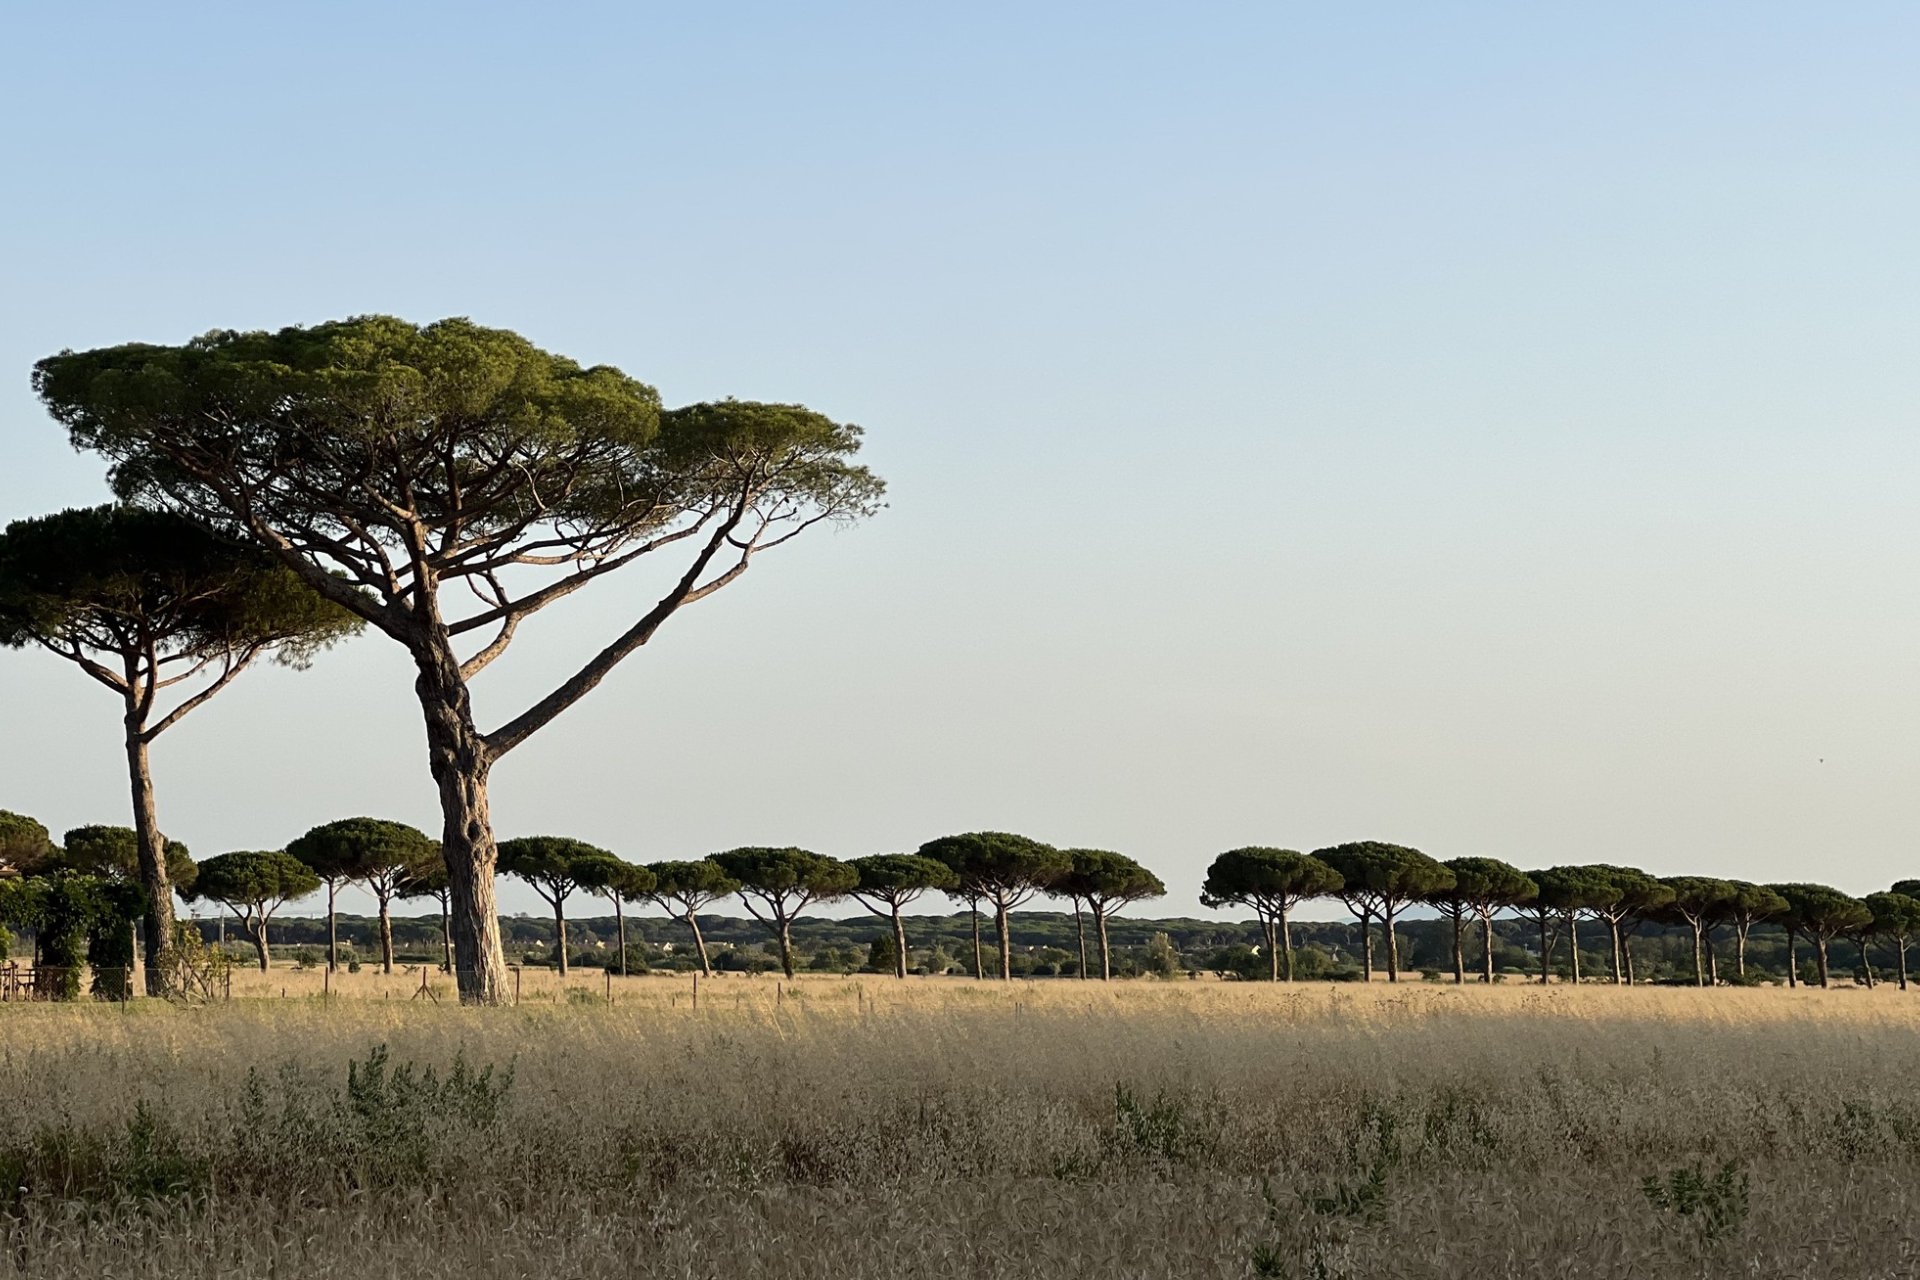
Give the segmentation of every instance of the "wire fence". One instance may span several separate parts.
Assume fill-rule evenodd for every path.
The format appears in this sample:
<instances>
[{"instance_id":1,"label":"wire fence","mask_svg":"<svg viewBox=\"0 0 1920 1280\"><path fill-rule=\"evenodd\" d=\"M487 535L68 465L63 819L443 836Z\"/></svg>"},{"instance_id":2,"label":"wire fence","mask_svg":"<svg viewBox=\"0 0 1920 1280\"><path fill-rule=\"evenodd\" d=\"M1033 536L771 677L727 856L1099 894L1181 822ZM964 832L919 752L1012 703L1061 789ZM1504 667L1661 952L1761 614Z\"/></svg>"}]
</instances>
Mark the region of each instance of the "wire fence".
<instances>
[{"instance_id":1,"label":"wire fence","mask_svg":"<svg viewBox=\"0 0 1920 1280\"><path fill-rule=\"evenodd\" d=\"M398 1001L459 1005L466 975L431 964L397 964L391 974L371 965L354 974L321 966L260 969L250 965L222 963L191 975L167 974L158 997L184 1005L284 999L325 1002ZM696 1012L716 999L780 1007L802 997L798 987L778 973L619 972L574 968L564 975L552 967L510 964L499 974L495 1004L630 1004ZM0 962L0 1004L55 1002L127 1002L149 996L145 968L65 967ZM831 980L828 975L817 975L815 983Z\"/></svg>"},{"instance_id":2,"label":"wire fence","mask_svg":"<svg viewBox=\"0 0 1920 1280\"><path fill-rule=\"evenodd\" d=\"M135 971L129 968L22 965L17 962L0 963L0 1003L15 1003L61 1001L88 998L107 1001L124 1002L132 997Z\"/></svg>"}]
</instances>

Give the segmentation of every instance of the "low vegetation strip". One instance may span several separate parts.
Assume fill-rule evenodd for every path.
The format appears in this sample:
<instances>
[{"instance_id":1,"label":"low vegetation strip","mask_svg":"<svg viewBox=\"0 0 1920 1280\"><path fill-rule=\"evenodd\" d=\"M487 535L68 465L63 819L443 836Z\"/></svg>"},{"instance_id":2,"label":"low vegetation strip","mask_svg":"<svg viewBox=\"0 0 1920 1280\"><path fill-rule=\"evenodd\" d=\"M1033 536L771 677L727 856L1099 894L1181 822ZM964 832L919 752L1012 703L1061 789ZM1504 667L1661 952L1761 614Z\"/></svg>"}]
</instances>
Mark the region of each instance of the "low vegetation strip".
<instances>
[{"instance_id":1,"label":"low vegetation strip","mask_svg":"<svg viewBox=\"0 0 1920 1280\"><path fill-rule=\"evenodd\" d=\"M672 982L633 982L656 995L613 1004L530 1002L507 1012L391 1001L236 1001L207 1007L44 1005L10 1011L0 1073L1 1277L210 1274L989 1276L1159 1274L1191 1276L1894 1275L1912 1267L1909 1223L1920 1203L1920 1101L1911 1090L1911 1047L1920 1017L1893 994L1609 989L1276 987L1266 984L973 984L802 979L781 989L745 979L696 1014L674 1001Z\"/></svg>"}]
</instances>

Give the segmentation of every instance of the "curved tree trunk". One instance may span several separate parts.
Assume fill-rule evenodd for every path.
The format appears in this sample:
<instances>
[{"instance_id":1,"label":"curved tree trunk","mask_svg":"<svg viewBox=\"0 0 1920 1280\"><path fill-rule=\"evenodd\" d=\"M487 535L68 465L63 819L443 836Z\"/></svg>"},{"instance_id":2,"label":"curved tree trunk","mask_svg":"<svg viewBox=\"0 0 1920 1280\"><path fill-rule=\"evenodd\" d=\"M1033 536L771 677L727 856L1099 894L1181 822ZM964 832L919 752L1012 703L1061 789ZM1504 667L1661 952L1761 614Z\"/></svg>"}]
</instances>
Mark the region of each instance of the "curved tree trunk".
<instances>
[{"instance_id":1,"label":"curved tree trunk","mask_svg":"<svg viewBox=\"0 0 1920 1280\"><path fill-rule=\"evenodd\" d=\"M1907 990L1908 982L1908 953L1909 941L1904 936L1896 940L1898 963L1898 989L1903 992Z\"/></svg>"},{"instance_id":2,"label":"curved tree trunk","mask_svg":"<svg viewBox=\"0 0 1920 1280\"><path fill-rule=\"evenodd\" d=\"M996 934L1000 952L999 967L1001 980L1009 982L1011 977L1010 958L1010 929L1007 909L1003 902L996 902Z\"/></svg>"},{"instance_id":3,"label":"curved tree trunk","mask_svg":"<svg viewBox=\"0 0 1920 1280\"><path fill-rule=\"evenodd\" d=\"M1488 985L1493 985L1495 978L1494 946L1495 936L1491 921L1491 911L1482 913L1483 937L1483 980Z\"/></svg>"},{"instance_id":4,"label":"curved tree trunk","mask_svg":"<svg viewBox=\"0 0 1920 1280\"><path fill-rule=\"evenodd\" d=\"M1858 943L1861 968L1863 972L1867 989L1872 990L1877 983L1868 949L1868 941L1863 936Z\"/></svg>"},{"instance_id":5,"label":"curved tree trunk","mask_svg":"<svg viewBox=\"0 0 1920 1280\"><path fill-rule=\"evenodd\" d=\"M1703 931L1700 923L1696 922L1692 925L1693 933L1693 950L1696 973L1696 986L1702 987L1706 986L1706 972L1704 956Z\"/></svg>"},{"instance_id":6,"label":"curved tree trunk","mask_svg":"<svg viewBox=\"0 0 1920 1280\"><path fill-rule=\"evenodd\" d=\"M174 922L173 893L166 867L164 838L159 829L144 722L137 708L130 708L127 714L125 743L137 846L139 879L148 899L143 921L145 985L148 996L165 995L165 962L173 944Z\"/></svg>"},{"instance_id":7,"label":"curved tree trunk","mask_svg":"<svg viewBox=\"0 0 1920 1280\"><path fill-rule=\"evenodd\" d=\"M712 973L708 953L697 919L697 913L690 908L686 913L685 919L690 928L695 944L702 975L711 979Z\"/></svg>"},{"instance_id":8,"label":"curved tree trunk","mask_svg":"<svg viewBox=\"0 0 1920 1280\"><path fill-rule=\"evenodd\" d=\"M1630 986L1635 985L1636 979L1635 963L1632 945L1634 934L1639 926L1636 922L1634 929L1624 932L1622 940L1622 955L1624 967L1624 980L1626 985Z\"/></svg>"},{"instance_id":9,"label":"curved tree trunk","mask_svg":"<svg viewBox=\"0 0 1920 1280\"><path fill-rule=\"evenodd\" d=\"M457 984L463 1004L506 1004L509 994L495 890L497 851L490 820L487 788L493 753L473 723L469 696L452 651L443 643L436 651L420 650L414 654L419 673L415 684L426 724L430 770L438 788L443 819L442 847L449 880L449 904Z\"/></svg>"},{"instance_id":10,"label":"curved tree trunk","mask_svg":"<svg viewBox=\"0 0 1920 1280\"><path fill-rule=\"evenodd\" d=\"M611 895L616 914L618 938L618 969L620 976L627 976L629 972L628 965L628 939L623 907L619 892L615 891Z\"/></svg>"},{"instance_id":11,"label":"curved tree trunk","mask_svg":"<svg viewBox=\"0 0 1920 1280\"><path fill-rule=\"evenodd\" d=\"M1076 895L1073 900L1078 947L1079 961L1078 977L1084 980L1088 978L1088 957L1081 899Z\"/></svg>"},{"instance_id":12,"label":"curved tree trunk","mask_svg":"<svg viewBox=\"0 0 1920 1280\"><path fill-rule=\"evenodd\" d=\"M1281 971L1285 981L1291 983L1294 979L1294 956L1291 942L1289 908L1283 900L1275 928L1281 959Z\"/></svg>"},{"instance_id":13,"label":"curved tree trunk","mask_svg":"<svg viewBox=\"0 0 1920 1280\"><path fill-rule=\"evenodd\" d=\"M251 927L250 932L256 947L259 970L264 973L270 970L270 951L267 919L263 916Z\"/></svg>"},{"instance_id":14,"label":"curved tree trunk","mask_svg":"<svg viewBox=\"0 0 1920 1280\"><path fill-rule=\"evenodd\" d=\"M1463 985L1465 972L1463 940L1464 918L1461 912L1456 911L1452 915L1452 951L1455 985Z\"/></svg>"},{"instance_id":15,"label":"curved tree trunk","mask_svg":"<svg viewBox=\"0 0 1920 1280\"><path fill-rule=\"evenodd\" d=\"M983 967L983 953L980 926L980 918L977 903L973 903L971 909L972 938L974 961L973 969L976 980L984 980L986 976Z\"/></svg>"},{"instance_id":16,"label":"curved tree trunk","mask_svg":"<svg viewBox=\"0 0 1920 1280\"><path fill-rule=\"evenodd\" d=\"M568 940L563 906L564 898L556 893L553 902L556 932L555 952L557 972L562 979L568 975Z\"/></svg>"},{"instance_id":17,"label":"curved tree trunk","mask_svg":"<svg viewBox=\"0 0 1920 1280\"><path fill-rule=\"evenodd\" d=\"M1570 974L1572 983L1577 986L1581 980L1579 945L1579 938L1577 926L1577 916L1572 912L1568 912L1566 918L1570 941Z\"/></svg>"},{"instance_id":18,"label":"curved tree trunk","mask_svg":"<svg viewBox=\"0 0 1920 1280\"><path fill-rule=\"evenodd\" d=\"M1389 910L1383 913L1383 923L1386 945L1388 982L1397 983L1399 970L1397 936L1394 913Z\"/></svg>"},{"instance_id":19,"label":"curved tree trunk","mask_svg":"<svg viewBox=\"0 0 1920 1280\"><path fill-rule=\"evenodd\" d=\"M790 932L790 920L786 915L782 914L776 916L776 928L781 966L785 976L790 980L795 977L795 967Z\"/></svg>"},{"instance_id":20,"label":"curved tree trunk","mask_svg":"<svg viewBox=\"0 0 1920 1280\"><path fill-rule=\"evenodd\" d=\"M394 970L394 948L390 904L390 894L381 892L378 896L378 907L379 929L382 957L382 972L391 976Z\"/></svg>"},{"instance_id":21,"label":"curved tree trunk","mask_svg":"<svg viewBox=\"0 0 1920 1280\"><path fill-rule=\"evenodd\" d=\"M1827 989L1829 985L1829 971L1828 940L1826 934L1818 934L1815 938L1819 980L1819 984L1822 989Z\"/></svg>"},{"instance_id":22,"label":"curved tree trunk","mask_svg":"<svg viewBox=\"0 0 1920 1280\"><path fill-rule=\"evenodd\" d=\"M1787 967L1788 985L1790 989L1795 988L1798 984L1797 961L1797 935L1793 929L1786 930L1788 946L1788 963Z\"/></svg>"},{"instance_id":23,"label":"curved tree trunk","mask_svg":"<svg viewBox=\"0 0 1920 1280\"><path fill-rule=\"evenodd\" d=\"M337 879L331 876L326 880L327 894L328 942L328 953L327 966L329 971L338 972L337 897Z\"/></svg>"},{"instance_id":24,"label":"curved tree trunk","mask_svg":"<svg viewBox=\"0 0 1920 1280\"><path fill-rule=\"evenodd\" d=\"M1750 922L1736 926L1736 975L1743 980L1746 975L1746 954L1750 931L1752 926Z\"/></svg>"},{"instance_id":25,"label":"curved tree trunk","mask_svg":"<svg viewBox=\"0 0 1920 1280\"><path fill-rule=\"evenodd\" d=\"M1371 930L1371 912L1358 913L1362 938L1363 981L1372 982L1374 963L1374 945Z\"/></svg>"},{"instance_id":26,"label":"curved tree trunk","mask_svg":"<svg viewBox=\"0 0 1920 1280\"><path fill-rule=\"evenodd\" d=\"M1615 986L1624 984L1624 971L1622 949L1621 929L1617 918L1608 918L1608 923L1611 948L1610 954L1611 976Z\"/></svg>"},{"instance_id":27,"label":"curved tree trunk","mask_svg":"<svg viewBox=\"0 0 1920 1280\"><path fill-rule=\"evenodd\" d=\"M1101 961L1103 981L1111 981L1110 953L1106 910L1102 909L1096 911L1097 930Z\"/></svg>"},{"instance_id":28,"label":"curved tree trunk","mask_svg":"<svg viewBox=\"0 0 1920 1280\"><path fill-rule=\"evenodd\" d=\"M900 979L905 979L908 975L908 965L905 929L898 902L892 904L892 917L893 935L896 954L895 976Z\"/></svg>"}]
</instances>

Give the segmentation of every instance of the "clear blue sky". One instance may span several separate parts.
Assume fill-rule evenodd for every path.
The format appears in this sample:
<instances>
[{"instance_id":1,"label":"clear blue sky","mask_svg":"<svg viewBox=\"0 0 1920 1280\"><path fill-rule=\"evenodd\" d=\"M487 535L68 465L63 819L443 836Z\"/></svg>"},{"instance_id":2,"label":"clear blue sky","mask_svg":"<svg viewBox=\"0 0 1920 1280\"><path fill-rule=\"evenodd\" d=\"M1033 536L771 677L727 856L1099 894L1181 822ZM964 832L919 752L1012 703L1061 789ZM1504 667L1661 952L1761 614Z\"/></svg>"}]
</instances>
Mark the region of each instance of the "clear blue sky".
<instances>
[{"instance_id":1,"label":"clear blue sky","mask_svg":"<svg viewBox=\"0 0 1920 1280\"><path fill-rule=\"evenodd\" d=\"M1163 872L1183 913L1214 851L1374 837L1530 865L1608 859L1656 869L1830 880L1860 893L1920 870L1920 358L1920 11L1907 4L1789 4L1591 5L48 5L15 7L0 46L0 518L101 499L100 466L72 452L27 391L30 362L57 349L390 312L418 320L465 314L656 383L670 403L727 395L797 401L865 425L893 507L860 530L807 538L676 622L602 689L501 765L494 792L501 833L564 831L645 860L770 841L854 856L982 825L1130 852ZM362 811L435 824L406 665L394 645L368 637L299 674L253 675L164 738L156 751L163 825L201 854L281 843L315 822ZM53 659L0 653L0 803L62 827L125 814L114 700ZM623 623L651 580L609 586L536 623L479 695L495 721Z\"/></svg>"}]
</instances>

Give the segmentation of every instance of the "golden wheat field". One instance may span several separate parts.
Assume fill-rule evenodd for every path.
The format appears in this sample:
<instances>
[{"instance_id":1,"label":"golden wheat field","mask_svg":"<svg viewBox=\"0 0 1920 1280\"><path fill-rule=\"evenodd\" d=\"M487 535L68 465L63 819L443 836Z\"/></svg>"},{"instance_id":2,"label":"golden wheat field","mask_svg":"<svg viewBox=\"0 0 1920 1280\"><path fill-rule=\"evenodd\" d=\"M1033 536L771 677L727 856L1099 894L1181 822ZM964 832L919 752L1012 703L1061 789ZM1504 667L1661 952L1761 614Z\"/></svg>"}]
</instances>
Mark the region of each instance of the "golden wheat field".
<instances>
[{"instance_id":1,"label":"golden wheat field","mask_svg":"<svg viewBox=\"0 0 1920 1280\"><path fill-rule=\"evenodd\" d=\"M1890 1277L1920 1273L1920 992L1237 984L725 979L703 984L697 1010L688 978L618 978L526 979L518 1008L479 1011L412 997L419 975L341 975L329 1000L310 994L320 975L277 971L236 978L235 999L207 1006L0 1006L0 1277L1080 1277Z\"/></svg>"}]
</instances>

